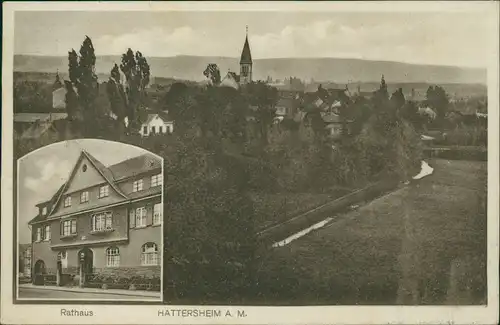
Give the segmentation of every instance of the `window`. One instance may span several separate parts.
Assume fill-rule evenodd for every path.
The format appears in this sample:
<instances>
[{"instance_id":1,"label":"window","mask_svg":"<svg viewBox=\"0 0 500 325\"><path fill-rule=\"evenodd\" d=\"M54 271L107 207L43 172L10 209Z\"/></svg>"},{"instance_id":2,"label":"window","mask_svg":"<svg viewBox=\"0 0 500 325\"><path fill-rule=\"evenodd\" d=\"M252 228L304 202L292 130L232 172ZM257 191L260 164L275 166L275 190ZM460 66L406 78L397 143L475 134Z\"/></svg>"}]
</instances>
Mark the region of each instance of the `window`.
<instances>
[{"instance_id":1,"label":"window","mask_svg":"<svg viewBox=\"0 0 500 325\"><path fill-rule=\"evenodd\" d=\"M40 242L42 239L42 230L41 228L37 228L36 238L36 242Z\"/></svg>"},{"instance_id":2,"label":"window","mask_svg":"<svg viewBox=\"0 0 500 325\"><path fill-rule=\"evenodd\" d=\"M162 185L163 177L162 173L161 174L155 175L151 176L151 187L153 187L157 186Z\"/></svg>"},{"instance_id":3,"label":"window","mask_svg":"<svg viewBox=\"0 0 500 325\"><path fill-rule=\"evenodd\" d=\"M71 205L71 196L67 196L64 201L64 207L70 207Z\"/></svg>"},{"instance_id":4,"label":"window","mask_svg":"<svg viewBox=\"0 0 500 325\"><path fill-rule=\"evenodd\" d=\"M47 208L45 205L42 210L42 215L46 215L47 213Z\"/></svg>"},{"instance_id":5,"label":"window","mask_svg":"<svg viewBox=\"0 0 500 325\"><path fill-rule=\"evenodd\" d=\"M45 225L44 232L44 239L45 241L49 241L51 238L51 229L49 225L47 225L46 227Z\"/></svg>"},{"instance_id":6,"label":"window","mask_svg":"<svg viewBox=\"0 0 500 325\"><path fill-rule=\"evenodd\" d=\"M143 134L146 135L148 134L148 129L146 125L144 126L143 127Z\"/></svg>"},{"instance_id":7,"label":"window","mask_svg":"<svg viewBox=\"0 0 500 325\"><path fill-rule=\"evenodd\" d=\"M115 267L119 266L120 262L120 260L119 249L116 247L110 247L106 249L106 266L109 267Z\"/></svg>"},{"instance_id":8,"label":"window","mask_svg":"<svg viewBox=\"0 0 500 325\"><path fill-rule=\"evenodd\" d=\"M85 163L82 167L82 171L85 172L87 171L87 166Z\"/></svg>"},{"instance_id":9,"label":"window","mask_svg":"<svg viewBox=\"0 0 500 325\"><path fill-rule=\"evenodd\" d=\"M89 193L88 191L84 191L81 193L80 202L83 203L88 202L89 200Z\"/></svg>"},{"instance_id":10,"label":"window","mask_svg":"<svg viewBox=\"0 0 500 325\"><path fill-rule=\"evenodd\" d=\"M154 205L153 216L153 224L155 225L159 225L161 224L163 220L162 215L162 204L160 203Z\"/></svg>"},{"instance_id":11,"label":"window","mask_svg":"<svg viewBox=\"0 0 500 325\"><path fill-rule=\"evenodd\" d=\"M142 207L141 208L137 208L135 214L135 226L138 227L145 227L146 225L146 217L147 219L146 212L146 208Z\"/></svg>"},{"instance_id":12,"label":"window","mask_svg":"<svg viewBox=\"0 0 500 325\"><path fill-rule=\"evenodd\" d=\"M159 126L159 132L160 134L163 133L163 127L161 126Z\"/></svg>"},{"instance_id":13,"label":"window","mask_svg":"<svg viewBox=\"0 0 500 325\"><path fill-rule=\"evenodd\" d=\"M101 198L109 196L109 185L103 185L105 186L101 186L99 190L99 198Z\"/></svg>"},{"instance_id":14,"label":"window","mask_svg":"<svg viewBox=\"0 0 500 325\"><path fill-rule=\"evenodd\" d=\"M111 230L112 228L112 216L111 212L103 212L105 213L101 213L93 215L91 221L91 230L95 232L96 231L100 231Z\"/></svg>"},{"instance_id":15,"label":"window","mask_svg":"<svg viewBox=\"0 0 500 325\"><path fill-rule=\"evenodd\" d=\"M156 132L155 126L153 126L151 127L151 131L154 135Z\"/></svg>"},{"instance_id":16,"label":"window","mask_svg":"<svg viewBox=\"0 0 500 325\"><path fill-rule=\"evenodd\" d=\"M141 178L140 180L134 181L133 186L133 192L141 191L143 188L143 181Z\"/></svg>"},{"instance_id":17,"label":"window","mask_svg":"<svg viewBox=\"0 0 500 325\"><path fill-rule=\"evenodd\" d=\"M154 243L147 243L142 246L141 259L141 265L145 266L154 265L159 265L159 261L158 246Z\"/></svg>"},{"instance_id":18,"label":"window","mask_svg":"<svg viewBox=\"0 0 500 325\"><path fill-rule=\"evenodd\" d=\"M73 220L66 220L62 222L61 227L61 235L63 236L67 236L74 235L77 233L76 224L76 219L71 219Z\"/></svg>"},{"instance_id":19,"label":"window","mask_svg":"<svg viewBox=\"0 0 500 325\"><path fill-rule=\"evenodd\" d=\"M58 258L61 262L62 269L63 268L67 268L68 261L67 256L67 252L65 251L60 251L58 254Z\"/></svg>"}]
</instances>

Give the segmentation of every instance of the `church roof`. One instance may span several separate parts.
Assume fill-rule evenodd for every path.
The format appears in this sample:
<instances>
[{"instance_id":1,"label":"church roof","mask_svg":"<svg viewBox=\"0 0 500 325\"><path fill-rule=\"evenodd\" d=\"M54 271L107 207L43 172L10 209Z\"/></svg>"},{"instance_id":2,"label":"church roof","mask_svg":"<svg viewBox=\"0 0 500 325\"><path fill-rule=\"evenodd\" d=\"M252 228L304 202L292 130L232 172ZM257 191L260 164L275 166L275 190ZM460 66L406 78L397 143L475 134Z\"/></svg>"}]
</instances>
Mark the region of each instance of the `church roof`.
<instances>
[{"instance_id":1,"label":"church roof","mask_svg":"<svg viewBox=\"0 0 500 325\"><path fill-rule=\"evenodd\" d=\"M248 40L248 35L245 40L244 46L242 52L240 62L240 64L252 64L252 60L251 53Z\"/></svg>"}]
</instances>

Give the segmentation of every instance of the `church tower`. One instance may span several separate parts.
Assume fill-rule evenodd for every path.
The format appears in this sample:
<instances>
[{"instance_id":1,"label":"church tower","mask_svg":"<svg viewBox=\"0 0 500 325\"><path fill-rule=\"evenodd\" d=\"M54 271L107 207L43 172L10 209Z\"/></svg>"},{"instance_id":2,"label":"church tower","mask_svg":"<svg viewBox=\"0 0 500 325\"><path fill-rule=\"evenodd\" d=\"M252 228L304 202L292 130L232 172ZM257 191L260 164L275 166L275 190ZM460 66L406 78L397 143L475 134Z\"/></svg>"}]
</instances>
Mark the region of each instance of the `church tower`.
<instances>
[{"instance_id":1,"label":"church tower","mask_svg":"<svg viewBox=\"0 0 500 325\"><path fill-rule=\"evenodd\" d=\"M240 60L240 84L247 84L252 82L252 65L253 65L252 61L250 48L248 40L248 27L247 25L246 32L246 37Z\"/></svg>"}]
</instances>

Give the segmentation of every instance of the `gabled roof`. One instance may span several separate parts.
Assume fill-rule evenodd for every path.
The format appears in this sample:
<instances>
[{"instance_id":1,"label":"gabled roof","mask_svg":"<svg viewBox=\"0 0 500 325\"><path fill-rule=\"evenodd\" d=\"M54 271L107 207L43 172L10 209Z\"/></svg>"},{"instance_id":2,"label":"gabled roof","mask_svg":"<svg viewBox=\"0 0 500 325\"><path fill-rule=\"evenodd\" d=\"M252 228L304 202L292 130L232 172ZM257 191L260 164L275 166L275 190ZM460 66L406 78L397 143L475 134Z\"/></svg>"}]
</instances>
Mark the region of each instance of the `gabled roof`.
<instances>
[{"instance_id":1,"label":"gabled roof","mask_svg":"<svg viewBox=\"0 0 500 325\"><path fill-rule=\"evenodd\" d=\"M138 174L157 169L162 167L161 159L151 154L147 153L140 156L129 159L113 165L109 166L108 169L112 175L115 182L134 176Z\"/></svg>"},{"instance_id":2,"label":"gabled roof","mask_svg":"<svg viewBox=\"0 0 500 325\"><path fill-rule=\"evenodd\" d=\"M48 218L55 218L67 212L60 212L53 214L66 189L69 185L75 173L76 167L84 157L88 159L93 166L105 179L112 188L126 200L130 200L140 197L161 193L162 186L160 186L136 193L133 193L128 196L123 193L118 186L117 182L133 176L157 169L162 168L162 163L160 158L154 155L148 153L132 158L123 161L107 167L89 153L83 150L80 155L68 179L48 201L42 203L50 202L52 206L51 210L48 214L35 216L29 223L30 224L44 220ZM72 212L77 213L99 207L102 203L96 202L95 204L83 206Z\"/></svg>"},{"instance_id":3,"label":"gabled roof","mask_svg":"<svg viewBox=\"0 0 500 325\"><path fill-rule=\"evenodd\" d=\"M246 36L246 37L240 60L240 64L252 64L252 60L251 53L248 40L248 36Z\"/></svg>"},{"instance_id":4,"label":"gabled roof","mask_svg":"<svg viewBox=\"0 0 500 325\"><path fill-rule=\"evenodd\" d=\"M107 168L99 161L89 153L87 151L83 151L83 153L96 168L98 171L106 180L121 196L126 197L126 195L114 184L114 180L113 173Z\"/></svg>"},{"instance_id":5,"label":"gabled roof","mask_svg":"<svg viewBox=\"0 0 500 325\"><path fill-rule=\"evenodd\" d=\"M234 72L229 71L227 75L227 77L228 77L236 81L237 82L241 81L240 80L240 76Z\"/></svg>"},{"instance_id":6,"label":"gabled roof","mask_svg":"<svg viewBox=\"0 0 500 325\"><path fill-rule=\"evenodd\" d=\"M83 149L80 155L71 172L70 176L65 184L64 183L63 189L59 194L57 199L54 204L49 214L50 215L53 213L59 202L63 194L66 190L68 186L71 182L73 178L76 173L76 167L85 156L89 160L94 167L109 184L117 193L127 199L127 197L114 183L113 176L111 172L99 161L89 153Z\"/></svg>"},{"instance_id":7,"label":"gabled roof","mask_svg":"<svg viewBox=\"0 0 500 325\"><path fill-rule=\"evenodd\" d=\"M143 124L149 124L154 118L158 117L163 120L164 123L171 122L172 120L168 115L167 113L163 112L160 112L156 113L152 113L148 114L148 116L146 120Z\"/></svg>"},{"instance_id":8,"label":"gabled roof","mask_svg":"<svg viewBox=\"0 0 500 325\"><path fill-rule=\"evenodd\" d=\"M48 203L50 203L54 206L62 192L65 187L65 183L64 182L49 200L44 203L50 202ZM42 216L39 212L28 224L30 224L46 219L49 214L43 215Z\"/></svg>"},{"instance_id":9,"label":"gabled roof","mask_svg":"<svg viewBox=\"0 0 500 325\"><path fill-rule=\"evenodd\" d=\"M50 114L48 113L15 113L14 116L14 122L27 123L33 123L37 121L49 121L50 119Z\"/></svg>"}]
</instances>

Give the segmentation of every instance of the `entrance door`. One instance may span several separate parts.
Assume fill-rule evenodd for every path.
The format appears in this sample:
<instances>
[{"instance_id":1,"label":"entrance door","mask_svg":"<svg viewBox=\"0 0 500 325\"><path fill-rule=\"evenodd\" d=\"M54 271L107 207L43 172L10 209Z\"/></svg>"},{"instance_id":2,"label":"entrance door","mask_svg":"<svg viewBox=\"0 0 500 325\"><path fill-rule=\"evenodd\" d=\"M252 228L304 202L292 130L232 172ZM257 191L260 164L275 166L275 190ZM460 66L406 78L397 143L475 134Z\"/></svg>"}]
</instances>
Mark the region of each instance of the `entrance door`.
<instances>
[{"instance_id":1,"label":"entrance door","mask_svg":"<svg viewBox=\"0 0 500 325\"><path fill-rule=\"evenodd\" d=\"M35 275L41 275L46 273L46 269L45 264L43 260L37 260L36 264L35 262L34 271Z\"/></svg>"},{"instance_id":2,"label":"entrance door","mask_svg":"<svg viewBox=\"0 0 500 325\"><path fill-rule=\"evenodd\" d=\"M82 262L81 256L83 256L83 270L84 276L89 275L93 273L93 251L88 248L84 248L78 252L78 259L81 264L81 260Z\"/></svg>"},{"instance_id":3,"label":"entrance door","mask_svg":"<svg viewBox=\"0 0 500 325\"><path fill-rule=\"evenodd\" d=\"M34 275L32 278L33 284L36 285L44 285L44 274L46 274L46 268L45 264L43 260L37 260L35 264L34 265Z\"/></svg>"}]
</instances>

